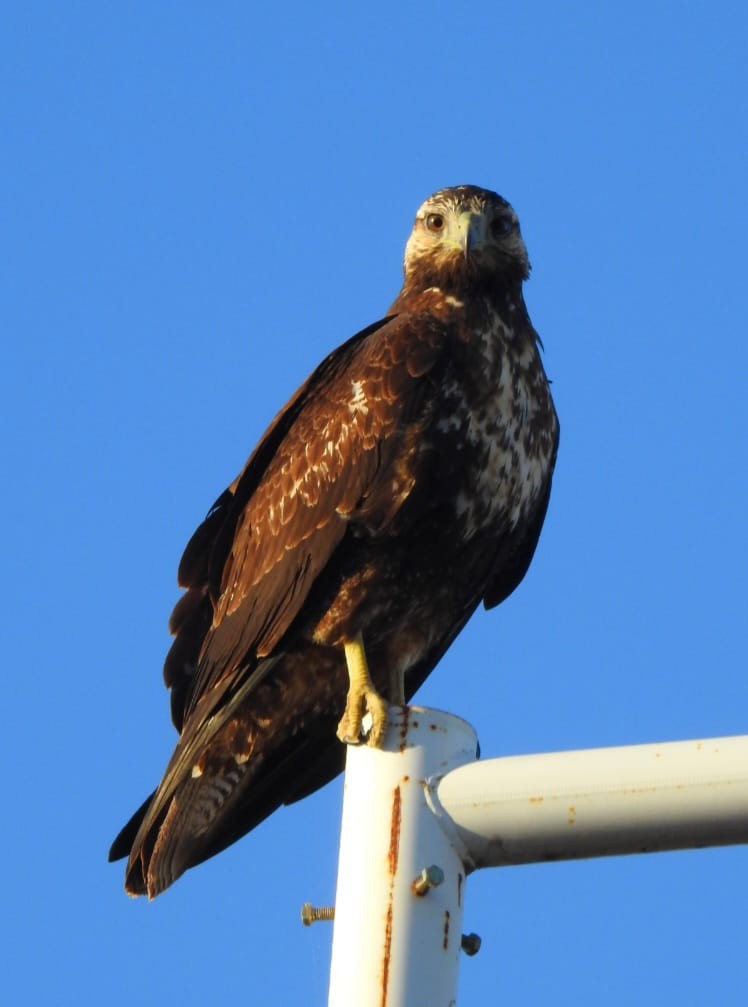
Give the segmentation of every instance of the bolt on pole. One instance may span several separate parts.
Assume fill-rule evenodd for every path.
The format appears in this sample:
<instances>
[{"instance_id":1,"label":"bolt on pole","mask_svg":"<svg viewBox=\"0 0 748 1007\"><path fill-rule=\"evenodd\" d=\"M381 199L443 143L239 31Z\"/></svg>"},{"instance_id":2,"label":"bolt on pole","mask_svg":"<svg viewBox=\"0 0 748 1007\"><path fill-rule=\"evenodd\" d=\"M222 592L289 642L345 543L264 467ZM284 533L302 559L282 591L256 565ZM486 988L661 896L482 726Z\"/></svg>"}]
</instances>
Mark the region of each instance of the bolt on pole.
<instances>
[{"instance_id":1,"label":"bolt on pole","mask_svg":"<svg viewBox=\"0 0 748 1007\"><path fill-rule=\"evenodd\" d=\"M391 708L383 750L362 747L348 749L334 924L329 1007L448 1007L455 1002L459 957L463 943L462 920L466 872L460 854L430 808L427 782L477 758L477 740L474 730L460 718L428 708Z\"/></svg>"}]
</instances>

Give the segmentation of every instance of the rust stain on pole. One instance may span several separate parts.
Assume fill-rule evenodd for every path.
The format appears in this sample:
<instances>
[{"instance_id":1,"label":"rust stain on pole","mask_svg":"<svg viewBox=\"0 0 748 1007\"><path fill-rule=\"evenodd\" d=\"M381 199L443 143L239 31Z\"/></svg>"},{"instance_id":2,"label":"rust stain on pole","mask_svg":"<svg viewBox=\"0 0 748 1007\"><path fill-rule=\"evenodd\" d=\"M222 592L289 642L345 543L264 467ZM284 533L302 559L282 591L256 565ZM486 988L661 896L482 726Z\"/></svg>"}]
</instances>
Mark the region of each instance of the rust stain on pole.
<instances>
[{"instance_id":1,"label":"rust stain on pole","mask_svg":"<svg viewBox=\"0 0 748 1007\"><path fill-rule=\"evenodd\" d=\"M385 926L385 945L383 961L381 1007L386 1007L389 976L389 971L391 948L393 908L391 898L388 903Z\"/></svg>"},{"instance_id":2,"label":"rust stain on pole","mask_svg":"<svg viewBox=\"0 0 748 1007\"><path fill-rule=\"evenodd\" d=\"M386 1007L391 953L393 912L393 898L394 882L399 856L399 846L401 826L402 800L400 787L394 787L391 817L390 840L388 854L388 864L390 875L390 879L387 908L385 920L385 933L382 975L382 990L381 1007Z\"/></svg>"},{"instance_id":3,"label":"rust stain on pole","mask_svg":"<svg viewBox=\"0 0 748 1007\"><path fill-rule=\"evenodd\" d=\"M400 741L398 748L401 753L404 752L407 745L407 737L410 724L410 707L406 705L403 709L402 723L400 729Z\"/></svg>"},{"instance_id":4,"label":"rust stain on pole","mask_svg":"<svg viewBox=\"0 0 748 1007\"><path fill-rule=\"evenodd\" d=\"M401 803L402 803L400 786L394 789L393 805L392 807L390 841L388 857L389 869L391 877L391 885L397 867L399 852L399 846L401 823Z\"/></svg>"}]
</instances>

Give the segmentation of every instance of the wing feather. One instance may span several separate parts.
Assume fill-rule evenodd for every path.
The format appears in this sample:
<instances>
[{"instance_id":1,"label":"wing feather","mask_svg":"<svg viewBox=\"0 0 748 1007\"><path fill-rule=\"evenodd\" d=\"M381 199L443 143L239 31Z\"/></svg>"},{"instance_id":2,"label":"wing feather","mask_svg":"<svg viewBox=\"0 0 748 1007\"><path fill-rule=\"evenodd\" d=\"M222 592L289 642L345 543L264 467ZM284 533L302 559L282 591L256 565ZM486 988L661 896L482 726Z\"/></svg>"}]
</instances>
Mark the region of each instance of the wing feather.
<instances>
[{"instance_id":1,"label":"wing feather","mask_svg":"<svg viewBox=\"0 0 748 1007\"><path fill-rule=\"evenodd\" d=\"M358 333L331 353L300 387L271 423L240 474L215 502L187 544L178 569L178 584L187 590L177 603L170 619L169 628L175 639L165 661L164 680L171 693L171 712L173 722L178 731L182 731L188 706L192 708L196 676L200 653L213 620L214 603L220 593L220 582L225 564L232 547L237 522L247 501L256 488L280 443L309 398L314 396L316 387L325 383L331 373L342 367L359 342L366 340L391 319L385 317Z\"/></svg>"},{"instance_id":2,"label":"wing feather","mask_svg":"<svg viewBox=\"0 0 748 1007\"><path fill-rule=\"evenodd\" d=\"M358 512L375 526L370 504L379 477L402 447L409 420L418 413L424 390L423 378L439 359L446 339L445 329L429 317L403 315L385 321L328 357L273 425L238 481L230 514L220 531L209 562L213 611L212 624L207 633L184 712L188 717L201 696L249 655L259 659L272 653L300 611L316 579L326 567ZM392 516L392 492L383 495Z\"/></svg>"},{"instance_id":3,"label":"wing feather","mask_svg":"<svg viewBox=\"0 0 748 1007\"><path fill-rule=\"evenodd\" d=\"M379 322L345 344L326 359L273 422L240 476L218 500L188 545L180 567L180 582L188 589L172 614L171 625L176 637L165 666L165 677L172 690L173 717L182 734L160 785L149 804L140 809L115 842L111 855L121 856L129 845L128 891L157 893L190 865L234 839L284 801L297 799L310 784L289 774L288 766L298 767L297 746L307 744L304 734L297 735L280 762L274 754L283 732L268 746L259 742L246 769L194 775L195 767L208 750L228 765L245 765L231 760L231 724L256 687L285 659L281 644L319 575L329 566L350 524L359 521L381 531L398 513L393 501L406 499L412 476L401 464L401 455L412 447L413 418L423 417L427 391L423 379L441 358L448 332L430 317L405 315ZM315 749L313 778L335 774L340 761L323 759ZM262 783L265 765L286 782L269 796ZM222 823L229 805L242 800L242 821ZM304 721L303 708L283 712L283 717Z\"/></svg>"},{"instance_id":4,"label":"wing feather","mask_svg":"<svg viewBox=\"0 0 748 1007\"><path fill-rule=\"evenodd\" d=\"M374 516L362 504L372 497L378 472L400 445L397 437L416 409L421 380L439 359L446 332L427 316L402 315L381 320L346 341L326 358L275 417L238 478L219 497L187 545L179 567L178 582L186 591L171 614L170 629L176 637L165 662L164 678L171 691L172 719L180 732L202 696L251 651L258 656L270 653L300 610L314 582L329 561L357 510L374 524ZM380 515L385 524L394 514ZM391 493L382 495L393 507Z\"/></svg>"}]
</instances>

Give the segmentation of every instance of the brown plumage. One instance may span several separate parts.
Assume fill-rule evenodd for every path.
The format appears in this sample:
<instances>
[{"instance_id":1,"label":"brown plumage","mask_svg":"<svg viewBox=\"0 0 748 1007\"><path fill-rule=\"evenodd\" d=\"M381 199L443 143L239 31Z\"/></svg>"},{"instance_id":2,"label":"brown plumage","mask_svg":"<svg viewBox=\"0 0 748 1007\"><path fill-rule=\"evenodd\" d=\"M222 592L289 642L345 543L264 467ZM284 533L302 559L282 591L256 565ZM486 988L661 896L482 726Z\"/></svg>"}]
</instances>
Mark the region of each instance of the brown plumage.
<instances>
[{"instance_id":1,"label":"brown plumage","mask_svg":"<svg viewBox=\"0 0 748 1007\"><path fill-rule=\"evenodd\" d=\"M179 740L162 782L116 838L109 859L127 856L126 891L155 897L187 869L226 847L280 806L306 796L341 771L345 751L334 734L346 702L347 678L342 645L362 633L375 687L386 697L392 669L403 674L407 699L420 686L480 602L491 608L509 595L523 578L534 552L547 506L558 441L558 423L521 290L530 268L516 216L501 196L463 185L434 194L419 210L406 250L404 286L387 316L330 353L278 415L235 482L221 495L185 549L178 580L186 590L170 618L175 639L164 668Z\"/></svg>"}]
</instances>

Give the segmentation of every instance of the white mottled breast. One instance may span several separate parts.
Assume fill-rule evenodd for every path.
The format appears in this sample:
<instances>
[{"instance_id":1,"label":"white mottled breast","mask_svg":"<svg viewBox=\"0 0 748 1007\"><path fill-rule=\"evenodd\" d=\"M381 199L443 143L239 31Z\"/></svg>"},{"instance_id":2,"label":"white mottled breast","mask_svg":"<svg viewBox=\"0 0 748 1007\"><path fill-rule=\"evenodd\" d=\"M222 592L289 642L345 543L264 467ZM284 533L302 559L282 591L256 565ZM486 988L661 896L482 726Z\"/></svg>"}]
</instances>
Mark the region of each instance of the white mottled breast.
<instances>
[{"instance_id":1,"label":"white mottled breast","mask_svg":"<svg viewBox=\"0 0 748 1007\"><path fill-rule=\"evenodd\" d=\"M552 473L558 426L546 378L534 339L524 334L518 337L495 313L485 329L472 333L463 361L459 359L444 387L445 412L436 425L437 434L452 442L448 447L465 455L455 497L456 517L466 538L471 538L481 530L499 528L511 531L522 521L532 515Z\"/></svg>"}]
</instances>

